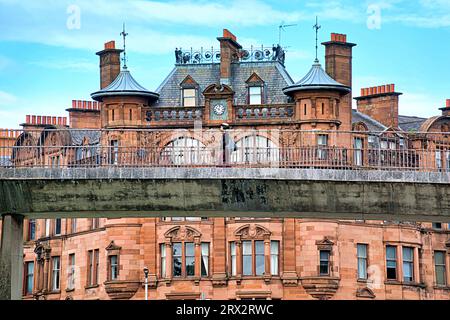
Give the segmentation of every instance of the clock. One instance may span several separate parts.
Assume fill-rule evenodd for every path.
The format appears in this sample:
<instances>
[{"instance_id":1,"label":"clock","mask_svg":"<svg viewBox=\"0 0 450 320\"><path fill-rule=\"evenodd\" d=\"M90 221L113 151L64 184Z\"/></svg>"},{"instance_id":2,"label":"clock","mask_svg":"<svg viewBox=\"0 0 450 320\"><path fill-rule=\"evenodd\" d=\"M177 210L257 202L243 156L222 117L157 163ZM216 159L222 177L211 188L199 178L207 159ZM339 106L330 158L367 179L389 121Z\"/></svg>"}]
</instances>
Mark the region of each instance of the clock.
<instances>
[{"instance_id":1,"label":"clock","mask_svg":"<svg viewBox=\"0 0 450 320\"><path fill-rule=\"evenodd\" d=\"M223 104L217 103L219 104L214 105L213 110L215 114L220 116L221 114L222 116L225 111L225 106Z\"/></svg>"},{"instance_id":2,"label":"clock","mask_svg":"<svg viewBox=\"0 0 450 320\"><path fill-rule=\"evenodd\" d=\"M224 121L228 119L228 103L226 99L211 99L209 104L210 106L210 112L209 110L210 116L210 120L219 121Z\"/></svg>"}]
</instances>

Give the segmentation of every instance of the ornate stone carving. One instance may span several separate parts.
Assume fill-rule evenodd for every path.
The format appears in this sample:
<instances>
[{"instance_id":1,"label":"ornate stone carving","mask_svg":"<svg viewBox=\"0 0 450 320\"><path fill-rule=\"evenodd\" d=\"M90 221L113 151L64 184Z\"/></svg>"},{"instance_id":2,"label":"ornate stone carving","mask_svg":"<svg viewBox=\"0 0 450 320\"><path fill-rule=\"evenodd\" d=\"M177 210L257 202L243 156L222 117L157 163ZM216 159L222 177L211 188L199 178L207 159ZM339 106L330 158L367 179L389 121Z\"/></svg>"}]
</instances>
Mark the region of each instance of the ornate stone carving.
<instances>
[{"instance_id":1,"label":"ornate stone carving","mask_svg":"<svg viewBox=\"0 0 450 320\"><path fill-rule=\"evenodd\" d=\"M356 294L357 297L365 298L369 298L374 299L376 297L374 293L370 288L365 287L363 288L358 288Z\"/></svg>"},{"instance_id":2,"label":"ornate stone carving","mask_svg":"<svg viewBox=\"0 0 450 320\"><path fill-rule=\"evenodd\" d=\"M329 239L330 238L326 236L322 239L324 240L316 241L316 244L318 248L318 250L332 250L332 246L334 245L334 242Z\"/></svg>"},{"instance_id":3,"label":"ornate stone carving","mask_svg":"<svg viewBox=\"0 0 450 320\"><path fill-rule=\"evenodd\" d=\"M329 277L318 276L314 277L303 277L301 280L302 285L308 294L309 294L314 298L321 300L327 300L333 297L337 290L338 290L339 286L340 279L336 277Z\"/></svg>"},{"instance_id":4,"label":"ornate stone carving","mask_svg":"<svg viewBox=\"0 0 450 320\"><path fill-rule=\"evenodd\" d=\"M283 285L288 287L297 286L298 284L298 277L296 272L294 271L287 271L289 272L284 272L281 278L282 280Z\"/></svg>"},{"instance_id":5,"label":"ornate stone carving","mask_svg":"<svg viewBox=\"0 0 450 320\"><path fill-rule=\"evenodd\" d=\"M108 281L104 282L105 290L111 299L129 299L133 297L139 288L141 282L136 280L137 281Z\"/></svg>"},{"instance_id":6,"label":"ornate stone carving","mask_svg":"<svg viewBox=\"0 0 450 320\"><path fill-rule=\"evenodd\" d=\"M214 273L212 276L212 283L214 287L220 287L225 286L227 285L227 281L228 279L226 273Z\"/></svg>"},{"instance_id":7,"label":"ornate stone carving","mask_svg":"<svg viewBox=\"0 0 450 320\"><path fill-rule=\"evenodd\" d=\"M170 229L165 233L165 237L171 239L171 241L193 241L197 238L201 238L201 233L195 229L191 227L182 225L184 226L177 226Z\"/></svg>"},{"instance_id":8,"label":"ornate stone carving","mask_svg":"<svg viewBox=\"0 0 450 320\"><path fill-rule=\"evenodd\" d=\"M239 237L241 239L248 239L263 238L270 237L271 233L269 230L262 226L253 224L248 224L241 227L235 231L235 236Z\"/></svg>"}]
</instances>

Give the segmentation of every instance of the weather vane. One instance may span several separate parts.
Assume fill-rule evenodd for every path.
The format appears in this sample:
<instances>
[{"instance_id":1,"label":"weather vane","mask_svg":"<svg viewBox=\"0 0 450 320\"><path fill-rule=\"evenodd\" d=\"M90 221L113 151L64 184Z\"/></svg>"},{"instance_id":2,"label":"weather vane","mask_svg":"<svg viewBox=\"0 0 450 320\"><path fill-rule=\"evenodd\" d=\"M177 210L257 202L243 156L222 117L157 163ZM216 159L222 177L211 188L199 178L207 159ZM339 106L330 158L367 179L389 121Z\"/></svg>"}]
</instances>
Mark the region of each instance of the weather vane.
<instances>
[{"instance_id":1,"label":"weather vane","mask_svg":"<svg viewBox=\"0 0 450 320\"><path fill-rule=\"evenodd\" d=\"M124 63L123 68L126 69L127 69L127 65L126 50L126 36L128 36L128 32L127 34L125 28L125 23L123 23L123 30L120 34L122 37L123 35L123 46L124 54L122 59Z\"/></svg>"},{"instance_id":2,"label":"weather vane","mask_svg":"<svg viewBox=\"0 0 450 320\"><path fill-rule=\"evenodd\" d=\"M314 30L315 28L316 37L315 41L316 41L315 43L316 57L315 61L318 62L318 31L321 27L318 23L318 18L316 15L316 23L313 27Z\"/></svg>"}]
</instances>

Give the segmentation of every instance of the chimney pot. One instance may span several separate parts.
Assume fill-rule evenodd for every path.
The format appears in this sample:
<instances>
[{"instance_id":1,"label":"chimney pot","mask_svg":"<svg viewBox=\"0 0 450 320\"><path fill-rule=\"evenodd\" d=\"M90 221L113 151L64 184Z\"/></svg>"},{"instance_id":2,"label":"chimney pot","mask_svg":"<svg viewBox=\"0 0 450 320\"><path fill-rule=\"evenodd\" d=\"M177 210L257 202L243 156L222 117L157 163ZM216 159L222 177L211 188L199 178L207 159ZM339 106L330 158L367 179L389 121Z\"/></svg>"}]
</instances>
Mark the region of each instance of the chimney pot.
<instances>
[{"instance_id":1,"label":"chimney pot","mask_svg":"<svg viewBox=\"0 0 450 320\"><path fill-rule=\"evenodd\" d=\"M46 119L46 124L49 125L51 124L51 116L47 116Z\"/></svg>"},{"instance_id":2,"label":"chimney pot","mask_svg":"<svg viewBox=\"0 0 450 320\"><path fill-rule=\"evenodd\" d=\"M364 96L364 88L361 88L361 94L360 92L361 96Z\"/></svg>"},{"instance_id":3,"label":"chimney pot","mask_svg":"<svg viewBox=\"0 0 450 320\"><path fill-rule=\"evenodd\" d=\"M87 101L82 101L82 109L87 109L86 102Z\"/></svg>"},{"instance_id":4,"label":"chimney pot","mask_svg":"<svg viewBox=\"0 0 450 320\"><path fill-rule=\"evenodd\" d=\"M76 100L72 100L72 108L76 108L76 102L77 104Z\"/></svg>"},{"instance_id":5,"label":"chimney pot","mask_svg":"<svg viewBox=\"0 0 450 320\"><path fill-rule=\"evenodd\" d=\"M390 92L395 92L395 84L391 84L390 87Z\"/></svg>"},{"instance_id":6,"label":"chimney pot","mask_svg":"<svg viewBox=\"0 0 450 320\"><path fill-rule=\"evenodd\" d=\"M63 125L66 126L67 124L67 118L65 117L63 117Z\"/></svg>"},{"instance_id":7,"label":"chimney pot","mask_svg":"<svg viewBox=\"0 0 450 320\"><path fill-rule=\"evenodd\" d=\"M31 123L32 124L36 124L36 116L33 115L31 118L32 118Z\"/></svg>"},{"instance_id":8,"label":"chimney pot","mask_svg":"<svg viewBox=\"0 0 450 320\"><path fill-rule=\"evenodd\" d=\"M30 117L30 115L26 115L26 123L29 124L30 122L31 115Z\"/></svg>"},{"instance_id":9,"label":"chimney pot","mask_svg":"<svg viewBox=\"0 0 450 320\"><path fill-rule=\"evenodd\" d=\"M115 41L108 41L110 42L106 42L104 45L104 48L107 49L115 49Z\"/></svg>"},{"instance_id":10,"label":"chimney pot","mask_svg":"<svg viewBox=\"0 0 450 320\"><path fill-rule=\"evenodd\" d=\"M37 124L42 124L42 117L41 116L37 116Z\"/></svg>"},{"instance_id":11,"label":"chimney pot","mask_svg":"<svg viewBox=\"0 0 450 320\"><path fill-rule=\"evenodd\" d=\"M78 100L77 101L77 105L78 107L77 108L81 109L82 107L82 101Z\"/></svg>"},{"instance_id":12,"label":"chimney pot","mask_svg":"<svg viewBox=\"0 0 450 320\"><path fill-rule=\"evenodd\" d=\"M378 89L378 94L384 93L382 91L382 86L378 86L378 87L377 91Z\"/></svg>"},{"instance_id":13,"label":"chimney pot","mask_svg":"<svg viewBox=\"0 0 450 320\"><path fill-rule=\"evenodd\" d=\"M446 107L449 108L450 108L450 99L446 99Z\"/></svg>"},{"instance_id":14,"label":"chimney pot","mask_svg":"<svg viewBox=\"0 0 450 320\"><path fill-rule=\"evenodd\" d=\"M57 124L57 117L52 117L52 124L55 125Z\"/></svg>"},{"instance_id":15,"label":"chimney pot","mask_svg":"<svg viewBox=\"0 0 450 320\"><path fill-rule=\"evenodd\" d=\"M381 85L383 86L380 86L381 93L384 94L385 92L385 88L386 90L385 85Z\"/></svg>"}]
</instances>

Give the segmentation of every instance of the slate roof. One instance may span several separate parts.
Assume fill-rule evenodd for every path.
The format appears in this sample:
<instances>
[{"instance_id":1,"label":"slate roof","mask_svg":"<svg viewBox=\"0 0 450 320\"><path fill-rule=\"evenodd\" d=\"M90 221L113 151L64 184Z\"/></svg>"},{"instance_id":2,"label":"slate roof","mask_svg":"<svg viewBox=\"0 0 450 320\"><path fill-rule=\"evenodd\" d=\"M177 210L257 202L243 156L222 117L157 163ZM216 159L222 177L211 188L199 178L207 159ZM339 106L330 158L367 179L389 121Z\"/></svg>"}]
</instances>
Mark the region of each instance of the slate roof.
<instances>
[{"instance_id":1,"label":"slate roof","mask_svg":"<svg viewBox=\"0 0 450 320\"><path fill-rule=\"evenodd\" d=\"M101 102L103 97L108 96L133 95L138 96L142 96L155 99L158 97L158 94L150 91L140 85L132 76L128 69L124 67L114 81L106 87L98 91L91 94L91 97L95 100Z\"/></svg>"},{"instance_id":2,"label":"slate roof","mask_svg":"<svg viewBox=\"0 0 450 320\"><path fill-rule=\"evenodd\" d=\"M352 124L358 123L359 122L363 122L367 127L369 131L379 132L383 131L387 129L387 127L375 120L369 116L359 112L357 110L353 109L352 110Z\"/></svg>"},{"instance_id":3,"label":"slate roof","mask_svg":"<svg viewBox=\"0 0 450 320\"><path fill-rule=\"evenodd\" d=\"M287 93L295 91L304 90L331 89L346 92L350 92L351 88L340 83L336 81L328 75L322 67L317 58L308 73L299 81L294 84L287 87L283 89L284 93Z\"/></svg>"},{"instance_id":4,"label":"slate roof","mask_svg":"<svg viewBox=\"0 0 450 320\"><path fill-rule=\"evenodd\" d=\"M232 77L230 82L230 86L235 93L234 98L235 98L234 105L247 104L247 92L246 81L254 72L264 81L265 91L264 101L268 104L279 103L286 103L288 98L281 89L294 83L293 81L283 66L278 61L266 61L264 62L247 62L233 63L231 67ZM156 91L159 95L159 99L155 106L158 107L166 107L181 106L181 89L180 84L189 74L199 86L199 92L203 92L207 86L220 82L220 64L198 64L196 65L177 65L159 87ZM204 98L202 94L199 94L198 100L198 105L204 105Z\"/></svg>"},{"instance_id":5,"label":"slate roof","mask_svg":"<svg viewBox=\"0 0 450 320\"><path fill-rule=\"evenodd\" d=\"M398 120L400 129L401 129L406 132L413 131L418 131L423 123L428 119L414 116L405 116L399 115Z\"/></svg>"}]
</instances>

